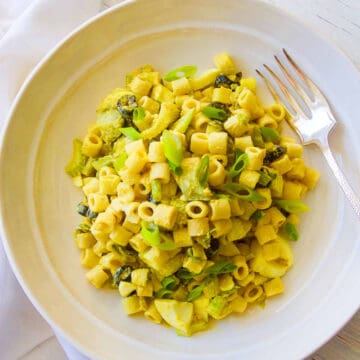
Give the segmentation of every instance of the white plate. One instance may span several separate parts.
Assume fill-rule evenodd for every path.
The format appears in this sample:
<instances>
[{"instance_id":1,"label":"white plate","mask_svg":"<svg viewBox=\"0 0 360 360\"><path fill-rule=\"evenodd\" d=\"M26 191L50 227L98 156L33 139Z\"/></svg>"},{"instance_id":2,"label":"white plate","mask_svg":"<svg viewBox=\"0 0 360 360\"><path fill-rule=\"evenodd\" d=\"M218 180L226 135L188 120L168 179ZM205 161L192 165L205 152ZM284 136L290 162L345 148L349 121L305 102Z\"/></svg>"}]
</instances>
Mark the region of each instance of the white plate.
<instances>
[{"instance_id":1,"label":"white plate","mask_svg":"<svg viewBox=\"0 0 360 360\"><path fill-rule=\"evenodd\" d=\"M359 145L356 137L360 132L358 117L358 103L360 96L360 76L347 59L324 40L282 12L258 2L248 0L238 1L198 0L148 1L130 2L113 9L85 24L52 52L32 74L16 99L3 140L0 163L1 231L12 266L27 294L44 317L69 340L91 357L102 359L245 359L262 359L268 353L272 359L299 359L309 354L335 334L354 313L360 304L360 251L359 224L330 173L320 153L314 148L307 148L305 155L307 161L321 171L322 177L318 187L307 199L313 211L304 217L301 227L301 238L294 246L296 264L285 278L286 293L268 302L266 309L257 309L242 316L232 316L218 323L214 329L189 338L178 337L172 330L150 323L144 319L125 316L121 308L120 299L116 293L96 290L89 285L84 277L85 271L79 264L79 252L72 241L72 232L79 219L74 208L82 196L73 186L63 169L70 156L72 139L83 134L88 122L94 119L94 111L100 100L114 88L121 85L127 72L145 63L151 63L164 72L185 64L195 64L208 69L215 54L226 50L233 55L239 68L247 75L256 75L253 69L272 61L272 55L284 47L293 55L328 97L340 123L331 137L331 146L353 184L359 184ZM260 92L264 98L268 95L262 85Z\"/></svg>"}]
</instances>

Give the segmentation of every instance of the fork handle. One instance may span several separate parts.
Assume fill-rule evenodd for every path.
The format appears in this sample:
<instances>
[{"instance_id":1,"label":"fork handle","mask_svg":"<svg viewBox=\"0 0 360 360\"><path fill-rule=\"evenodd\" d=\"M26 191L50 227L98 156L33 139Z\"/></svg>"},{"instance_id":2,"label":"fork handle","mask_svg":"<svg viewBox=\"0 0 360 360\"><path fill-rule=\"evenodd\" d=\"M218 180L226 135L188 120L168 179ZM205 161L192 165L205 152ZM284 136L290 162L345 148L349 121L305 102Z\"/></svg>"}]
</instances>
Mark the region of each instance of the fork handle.
<instances>
[{"instance_id":1,"label":"fork handle","mask_svg":"<svg viewBox=\"0 0 360 360\"><path fill-rule=\"evenodd\" d=\"M358 195L354 191L350 185L344 174L338 165L333 155L328 143L328 139L324 139L319 145L327 162L339 184L345 194L356 214L358 219L360 220L360 199Z\"/></svg>"}]
</instances>

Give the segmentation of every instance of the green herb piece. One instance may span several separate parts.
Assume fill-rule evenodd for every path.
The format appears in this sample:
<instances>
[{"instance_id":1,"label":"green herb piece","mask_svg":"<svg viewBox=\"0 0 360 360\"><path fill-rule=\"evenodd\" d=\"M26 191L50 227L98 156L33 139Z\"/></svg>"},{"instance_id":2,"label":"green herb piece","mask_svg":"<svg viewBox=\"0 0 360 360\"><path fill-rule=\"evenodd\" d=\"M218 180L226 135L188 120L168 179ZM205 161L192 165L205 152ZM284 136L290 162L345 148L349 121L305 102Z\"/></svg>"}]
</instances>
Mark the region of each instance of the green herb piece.
<instances>
[{"instance_id":1,"label":"green herb piece","mask_svg":"<svg viewBox=\"0 0 360 360\"><path fill-rule=\"evenodd\" d=\"M266 150L266 153L263 163L268 165L269 164L275 161L280 158L280 157L286 153L286 149L284 147L280 146L277 146L272 149L270 149Z\"/></svg>"},{"instance_id":2,"label":"green herb piece","mask_svg":"<svg viewBox=\"0 0 360 360\"><path fill-rule=\"evenodd\" d=\"M199 184L203 187L204 187L208 180L209 172L209 156L207 155L205 155L201 160L197 175L199 182Z\"/></svg>"},{"instance_id":3,"label":"green herb piece","mask_svg":"<svg viewBox=\"0 0 360 360\"><path fill-rule=\"evenodd\" d=\"M111 165L113 161L113 160L112 156L108 155L107 156L101 157L93 160L92 163L92 165L98 172L102 167Z\"/></svg>"},{"instance_id":4,"label":"green herb piece","mask_svg":"<svg viewBox=\"0 0 360 360\"><path fill-rule=\"evenodd\" d=\"M120 128L121 133L131 140L137 140L141 139L141 135L135 128L131 127Z\"/></svg>"},{"instance_id":5,"label":"green herb piece","mask_svg":"<svg viewBox=\"0 0 360 360\"><path fill-rule=\"evenodd\" d=\"M167 289L163 288L155 292L155 297L158 298L170 298L172 296L173 292L174 291Z\"/></svg>"},{"instance_id":6,"label":"green herb piece","mask_svg":"<svg viewBox=\"0 0 360 360\"><path fill-rule=\"evenodd\" d=\"M169 277L165 277L161 282L162 285L164 289L170 290L174 290L177 285L179 282L179 280L174 276L167 276Z\"/></svg>"},{"instance_id":7,"label":"green herb piece","mask_svg":"<svg viewBox=\"0 0 360 360\"><path fill-rule=\"evenodd\" d=\"M287 222L284 226L285 231L288 238L292 241L297 241L299 237L299 235L298 231L296 227L293 223Z\"/></svg>"},{"instance_id":8,"label":"green herb piece","mask_svg":"<svg viewBox=\"0 0 360 360\"><path fill-rule=\"evenodd\" d=\"M263 167L259 172L260 176L258 182L259 185L266 187L272 180L276 178L276 174L268 171L267 168Z\"/></svg>"},{"instance_id":9,"label":"green herb piece","mask_svg":"<svg viewBox=\"0 0 360 360\"><path fill-rule=\"evenodd\" d=\"M299 200L275 200L273 204L277 206L289 213L292 213L296 214L305 212L309 211L309 207L301 201Z\"/></svg>"},{"instance_id":10,"label":"green herb piece","mask_svg":"<svg viewBox=\"0 0 360 360\"><path fill-rule=\"evenodd\" d=\"M65 169L66 173L72 177L79 176L86 162L86 158L82 153L82 141L78 139L74 139L73 144L73 150L72 157L68 164L66 165Z\"/></svg>"},{"instance_id":11,"label":"green herb piece","mask_svg":"<svg viewBox=\"0 0 360 360\"><path fill-rule=\"evenodd\" d=\"M225 298L221 296L217 296L212 299L207 308L207 312L213 317L216 319L220 319L223 312L227 304L227 302Z\"/></svg>"},{"instance_id":12,"label":"green herb piece","mask_svg":"<svg viewBox=\"0 0 360 360\"><path fill-rule=\"evenodd\" d=\"M162 192L161 183L159 180L156 179L151 181L151 193L152 199L156 202L162 201L161 200L162 196Z\"/></svg>"},{"instance_id":13,"label":"green herb piece","mask_svg":"<svg viewBox=\"0 0 360 360\"><path fill-rule=\"evenodd\" d=\"M238 176L246 167L248 163L249 159L247 154L242 152L238 149L236 149L235 152L235 159L233 164L230 168L228 174L231 178Z\"/></svg>"},{"instance_id":14,"label":"green herb piece","mask_svg":"<svg viewBox=\"0 0 360 360\"><path fill-rule=\"evenodd\" d=\"M237 267L236 265L231 262L227 261L220 261L211 266L204 271L204 273L211 275L215 275L229 273L233 272Z\"/></svg>"},{"instance_id":15,"label":"green herb piece","mask_svg":"<svg viewBox=\"0 0 360 360\"><path fill-rule=\"evenodd\" d=\"M276 143L280 142L281 138L279 132L274 129L270 127L261 127L260 130L262 136L264 140L264 141L268 142L268 141Z\"/></svg>"},{"instance_id":16,"label":"green herb piece","mask_svg":"<svg viewBox=\"0 0 360 360\"><path fill-rule=\"evenodd\" d=\"M126 265L125 266L119 267L114 274L113 279L113 284L114 286L118 286L120 282L121 281L125 281L129 279L131 275L132 269L130 266Z\"/></svg>"},{"instance_id":17,"label":"green herb piece","mask_svg":"<svg viewBox=\"0 0 360 360\"><path fill-rule=\"evenodd\" d=\"M258 209L251 215L250 219L251 221L256 222L262 218L263 214L264 213L260 210Z\"/></svg>"},{"instance_id":18,"label":"green herb piece","mask_svg":"<svg viewBox=\"0 0 360 360\"><path fill-rule=\"evenodd\" d=\"M187 65L187 66L180 67L169 72L164 76L164 80L167 81L173 81L179 79L183 77L188 78L193 76L197 71L198 70L196 66Z\"/></svg>"},{"instance_id":19,"label":"green herb piece","mask_svg":"<svg viewBox=\"0 0 360 360\"><path fill-rule=\"evenodd\" d=\"M85 223L80 223L77 228L76 231L83 232L81 233L88 232L90 231L90 225Z\"/></svg>"},{"instance_id":20,"label":"green herb piece","mask_svg":"<svg viewBox=\"0 0 360 360\"><path fill-rule=\"evenodd\" d=\"M121 154L113 161L114 170L119 171L125 166L125 163L128 157L128 156L125 152Z\"/></svg>"},{"instance_id":21,"label":"green herb piece","mask_svg":"<svg viewBox=\"0 0 360 360\"><path fill-rule=\"evenodd\" d=\"M192 289L189 293L187 297L187 301L193 301L200 297L204 288L204 285L202 284Z\"/></svg>"},{"instance_id":22,"label":"green herb piece","mask_svg":"<svg viewBox=\"0 0 360 360\"><path fill-rule=\"evenodd\" d=\"M143 120L145 116L145 111L143 107L139 106L135 108L133 112L133 121L135 122Z\"/></svg>"},{"instance_id":23,"label":"green herb piece","mask_svg":"<svg viewBox=\"0 0 360 360\"><path fill-rule=\"evenodd\" d=\"M223 189L227 192L233 196L238 198L242 200L255 202L256 201L261 201L265 200L265 197L258 193L254 190L247 187L241 184L235 183L227 183L223 185Z\"/></svg>"},{"instance_id":24,"label":"green herb piece","mask_svg":"<svg viewBox=\"0 0 360 360\"><path fill-rule=\"evenodd\" d=\"M217 108L212 106L205 106L201 111L204 115L211 119L222 120L222 121L226 120L228 115L226 111L222 109Z\"/></svg>"},{"instance_id":25,"label":"green herb piece","mask_svg":"<svg viewBox=\"0 0 360 360\"><path fill-rule=\"evenodd\" d=\"M150 245L155 247L161 250L172 250L176 248L176 247L173 240L171 236L167 235L168 234L161 233L158 226L151 222L148 222L142 221L141 226L141 233L144 238Z\"/></svg>"},{"instance_id":26,"label":"green herb piece","mask_svg":"<svg viewBox=\"0 0 360 360\"><path fill-rule=\"evenodd\" d=\"M183 156L183 148L181 140L179 136L173 132L172 132L168 130L164 130L164 131L161 138L161 142L163 146L165 156L169 162L178 167L182 164L181 163Z\"/></svg>"},{"instance_id":27,"label":"green herb piece","mask_svg":"<svg viewBox=\"0 0 360 360\"><path fill-rule=\"evenodd\" d=\"M195 113L195 108L192 109L188 111L188 112L179 119L171 126L171 130L181 133L185 133L187 130L189 125L192 120Z\"/></svg>"},{"instance_id":28,"label":"green herb piece","mask_svg":"<svg viewBox=\"0 0 360 360\"><path fill-rule=\"evenodd\" d=\"M176 273L177 277L184 280L188 280L193 278L199 274L191 273L188 269L184 268L180 268Z\"/></svg>"},{"instance_id":29,"label":"green herb piece","mask_svg":"<svg viewBox=\"0 0 360 360\"><path fill-rule=\"evenodd\" d=\"M170 168L175 174L179 176L182 175L182 168L180 166L176 166L176 165L172 163L168 160L168 163Z\"/></svg>"},{"instance_id":30,"label":"green herb piece","mask_svg":"<svg viewBox=\"0 0 360 360\"><path fill-rule=\"evenodd\" d=\"M254 146L264 148L265 146L260 129L258 126L254 126L254 127L252 131L251 136Z\"/></svg>"}]
</instances>

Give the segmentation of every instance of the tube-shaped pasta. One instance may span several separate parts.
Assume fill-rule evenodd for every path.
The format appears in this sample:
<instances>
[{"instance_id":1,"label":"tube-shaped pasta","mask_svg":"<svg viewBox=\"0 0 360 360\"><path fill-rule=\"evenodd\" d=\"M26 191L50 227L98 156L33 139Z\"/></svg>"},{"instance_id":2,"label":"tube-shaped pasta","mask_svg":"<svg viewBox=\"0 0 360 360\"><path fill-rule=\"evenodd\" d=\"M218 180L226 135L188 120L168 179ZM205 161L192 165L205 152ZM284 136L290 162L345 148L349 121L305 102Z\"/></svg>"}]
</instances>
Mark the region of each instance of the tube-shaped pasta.
<instances>
[{"instance_id":1,"label":"tube-shaped pasta","mask_svg":"<svg viewBox=\"0 0 360 360\"><path fill-rule=\"evenodd\" d=\"M274 103L267 108L267 113L274 119L278 122L282 121L285 117L286 115L286 111L283 105L282 105L278 103Z\"/></svg>"},{"instance_id":2,"label":"tube-shaped pasta","mask_svg":"<svg viewBox=\"0 0 360 360\"><path fill-rule=\"evenodd\" d=\"M196 132L191 135L190 146L190 150L195 154L201 155L209 152L208 135L208 134L200 132Z\"/></svg>"},{"instance_id":3,"label":"tube-shaped pasta","mask_svg":"<svg viewBox=\"0 0 360 360\"><path fill-rule=\"evenodd\" d=\"M246 136L238 137L235 138L234 147L243 151L244 151L249 147L253 147L253 143L252 139L250 135Z\"/></svg>"},{"instance_id":4,"label":"tube-shaped pasta","mask_svg":"<svg viewBox=\"0 0 360 360\"><path fill-rule=\"evenodd\" d=\"M140 204L138 208L138 214L140 217L142 219L149 222L152 221L153 221L154 217L155 209L156 209L156 205L148 201L145 201Z\"/></svg>"},{"instance_id":5,"label":"tube-shaped pasta","mask_svg":"<svg viewBox=\"0 0 360 360\"><path fill-rule=\"evenodd\" d=\"M144 108L145 111L149 111L152 114L158 113L160 108L160 104L159 103L148 96L142 96L139 100L139 105Z\"/></svg>"},{"instance_id":6,"label":"tube-shaped pasta","mask_svg":"<svg viewBox=\"0 0 360 360\"><path fill-rule=\"evenodd\" d=\"M265 200L259 201L253 203L253 206L258 209L266 209L270 207L272 202L271 192L269 188L260 188L256 190L256 191L265 198Z\"/></svg>"},{"instance_id":7,"label":"tube-shaped pasta","mask_svg":"<svg viewBox=\"0 0 360 360\"><path fill-rule=\"evenodd\" d=\"M120 182L117 187L117 198L120 203L128 203L134 201L135 197L135 193L132 186L130 184L122 182Z\"/></svg>"},{"instance_id":8,"label":"tube-shaped pasta","mask_svg":"<svg viewBox=\"0 0 360 360\"><path fill-rule=\"evenodd\" d=\"M99 258L100 259L94 252L93 249L84 249L81 256L81 263L84 267L91 268L95 267L99 262Z\"/></svg>"},{"instance_id":9,"label":"tube-shaped pasta","mask_svg":"<svg viewBox=\"0 0 360 360\"><path fill-rule=\"evenodd\" d=\"M189 97L185 99L182 104L182 109L181 114L183 115L187 113L189 111L193 109L195 109L195 112L199 112L200 110L200 101L194 99L190 97Z\"/></svg>"},{"instance_id":10,"label":"tube-shaped pasta","mask_svg":"<svg viewBox=\"0 0 360 360\"><path fill-rule=\"evenodd\" d=\"M209 223L208 218L204 217L206 218L190 219L187 223L189 236L199 236L206 235L209 231Z\"/></svg>"},{"instance_id":11,"label":"tube-shaped pasta","mask_svg":"<svg viewBox=\"0 0 360 360\"><path fill-rule=\"evenodd\" d=\"M171 229L174 227L176 219L177 214L177 210L176 207L168 205L163 204L159 204L155 209L154 215L153 219L156 225L163 227L167 229Z\"/></svg>"},{"instance_id":12,"label":"tube-shaped pasta","mask_svg":"<svg viewBox=\"0 0 360 360\"><path fill-rule=\"evenodd\" d=\"M158 180L162 183L164 184L169 183L170 179L170 169L168 163L162 162L164 163L155 163L151 164L150 175L150 181L154 180Z\"/></svg>"},{"instance_id":13,"label":"tube-shaped pasta","mask_svg":"<svg viewBox=\"0 0 360 360\"><path fill-rule=\"evenodd\" d=\"M88 195L88 201L89 207L92 212L100 212L105 211L109 204L109 201L107 195L98 193L93 193Z\"/></svg>"},{"instance_id":14,"label":"tube-shaped pasta","mask_svg":"<svg viewBox=\"0 0 360 360\"><path fill-rule=\"evenodd\" d=\"M222 220L212 221L213 228L212 231L212 236L215 238L219 238L227 234L231 231L232 227L232 221L229 219L226 219Z\"/></svg>"},{"instance_id":15,"label":"tube-shaped pasta","mask_svg":"<svg viewBox=\"0 0 360 360\"><path fill-rule=\"evenodd\" d=\"M109 276L102 268L100 265L97 265L88 272L87 271L86 276L89 282L97 288L101 288L107 280L108 280Z\"/></svg>"},{"instance_id":16,"label":"tube-shaped pasta","mask_svg":"<svg viewBox=\"0 0 360 360\"><path fill-rule=\"evenodd\" d=\"M134 77L130 84L130 87L131 91L132 91L140 96L145 96L149 94L150 90L152 87L152 83L148 81L144 80L143 81L140 77L136 76L137 77Z\"/></svg>"},{"instance_id":17,"label":"tube-shaped pasta","mask_svg":"<svg viewBox=\"0 0 360 360\"><path fill-rule=\"evenodd\" d=\"M187 78L183 77L183 78L178 79L171 82L171 84L174 95L183 95L188 94L191 90L191 86L189 81Z\"/></svg>"},{"instance_id":18,"label":"tube-shaped pasta","mask_svg":"<svg viewBox=\"0 0 360 360\"><path fill-rule=\"evenodd\" d=\"M263 290L261 286L257 286L253 284L249 284L246 288L243 294L244 299L249 303L252 303L259 299L263 293Z\"/></svg>"},{"instance_id":19,"label":"tube-shaped pasta","mask_svg":"<svg viewBox=\"0 0 360 360\"><path fill-rule=\"evenodd\" d=\"M231 215L231 209L229 201L226 199L217 199L215 200L211 200L209 204L211 209L211 213L210 220L213 221L220 220L229 219Z\"/></svg>"},{"instance_id":20,"label":"tube-shaped pasta","mask_svg":"<svg viewBox=\"0 0 360 360\"><path fill-rule=\"evenodd\" d=\"M275 129L277 129L278 125L278 123L274 118L267 114L265 114L265 115L258 119L258 123L260 127L269 127Z\"/></svg>"},{"instance_id":21,"label":"tube-shaped pasta","mask_svg":"<svg viewBox=\"0 0 360 360\"><path fill-rule=\"evenodd\" d=\"M201 218L206 217L209 211L208 205L205 202L201 201L191 201L186 204L185 209L186 212L188 216L195 219L197 218Z\"/></svg>"},{"instance_id":22,"label":"tube-shaped pasta","mask_svg":"<svg viewBox=\"0 0 360 360\"><path fill-rule=\"evenodd\" d=\"M99 153L102 147L103 143L102 139L97 135L93 133L89 133L85 138L82 145L82 153L87 156L92 157L96 157Z\"/></svg>"},{"instance_id":23,"label":"tube-shaped pasta","mask_svg":"<svg viewBox=\"0 0 360 360\"><path fill-rule=\"evenodd\" d=\"M119 176L110 174L112 175L102 176L99 179L99 189L100 193L107 195L113 195L117 193L117 187L121 180Z\"/></svg>"},{"instance_id":24,"label":"tube-shaped pasta","mask_svg":"<svg viewBox=\"0 0 360 360\"><path fill-rule=\"evenodd\" d=\"M151 162L162 163L166 161L162 143L159 141L149 143L149 145L148 160Z\"/></svg>"},{"instance_id":25,"label":"tube-shaped pasta","mask_svg":"<svg viewBox=\"0 0 360 360\"><path fill-rule=\"evenodd\" d=\"M232 90L228 88L222 87L218 88L215 88L213 91L212 98L212 102L219 102L225 104L231 104L232 100L231 95L232 97Z\"/></svg>"},{"instance_id":26,"label":"tube-shaped pasta","mask_svg":"<svg viewBox=\"0 0 360 360\"><path fill-rule=\"evenodd\" d=\"M245 149L245 153L248 155L248 162L247 169L250 170L260 170L266 153L265 150L257 147L249 147Z\"/></svg>"},{"instance_id":27,"label":"tube-shaped pasta","mask_svg":"<svg viewBox=\"0 0 360 360\"><path fill-rule=\"evenodd\" d=\"M226 172L224 167L218 160L212 159L210 157L209 166L209 174L208 181L211 186L218 186L224 183L225 178L226 176Z\"/></svg>"},{"instance_id":28,"label":"tube-shaped pasta","mask_svg":"<svg viewBox=\"0 0 360 360\"><path fill-rule=\"evenodd\" d=\"M226 155L227 153L227 148L228 134L225 132L213 132L208 135L208 145L209 151L211 154L215 154Z\"/></svg>"},{"instance_id":29,"label":"tube-shaped pasta","mask_svg":"<svg viewBox=\"0 0 360 360\"><path fill-rule=\"evenodd\" d=\"M145 173L140 177L139 181L135 183L134 188L135 193L137 197L145 197L150 194L151 190L151 182L149 173Z\"/></svg>"}]
</instances>

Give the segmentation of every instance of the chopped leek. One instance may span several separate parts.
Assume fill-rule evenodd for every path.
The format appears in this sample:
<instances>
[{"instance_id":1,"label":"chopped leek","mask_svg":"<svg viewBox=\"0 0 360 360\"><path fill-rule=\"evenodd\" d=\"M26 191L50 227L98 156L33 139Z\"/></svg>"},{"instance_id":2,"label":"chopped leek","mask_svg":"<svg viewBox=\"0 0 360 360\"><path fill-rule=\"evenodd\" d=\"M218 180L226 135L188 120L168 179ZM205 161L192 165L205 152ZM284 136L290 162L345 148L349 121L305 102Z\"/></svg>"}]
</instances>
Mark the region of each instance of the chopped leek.
<instances>
[{"instance_id":1,"label":"chopped leek","mask_svg":"<svg viewBox=\"0 0 360 360\"><path fill-rule=\"evenodd\" d=\"M121 133L131 140L137 140L141 139L141 135L135 128L131 127L124 127L126 128L121 128Z\"/></svg>"},{"instance_id":2,"label":"chopped leek","mask_svg":"<svg viewBox=\"0 0 360 360\"><path fill-rule=\"evenodd\" d=\"M299 237L299 234L297 229L295 225L289 222L287 222L284 226L285 231L288 238L292 241L297 241Z\"/></svg>"},{"instance_id":3,"label":"chopped leek","mask_svg":"<svg viewBox=\"0 0 360 360\"><path fill-rule=\"evenodd\" d=\"M193 301L200 297L204 288L204 286L203 284L196 287L190 291L187 297L187 301Z\"/></svg>"},{"instance_id":4,"label":"chopped leek","mask_svg":"<svg viewBox=\"0 0 360 360\"><path fill-rule=\"evenodd\" d=\"M201 111L204 115L211 119L222 120L226 120L228 115L226 111L222 109L220 109L216 107L210 106L205 106Z\"/></svg>"},{"instance_id":5,"label":"chopped leek","mask_svg":"<svg viewBox=\"0 0 360 360\"><path fill-rule=\"evenodd\" d=\"M247 154L242 152L238 149L235 149L235 160L233 164L230 168L228 174L231 178L238 176L246 167L248 163L249 159Z\"/></svg>"},{"instance_id":6,"label":"chopped leek","mask_svg":"<svg viewBox=\"0 0 360 360\"><path fill-rule=\"evenodd\" d=\"M133 112L133 121L135 122L143 120L145 116L145 112L144 108L140 106L139 108L139 106L135 108Z\"/></svg>"},{"instance_id":7,"label":"chopped leek","mask_svg":"<svg viewBox=\"0 0 360 360\"><path fill-rule=\"evenodd\" d=\"M92 163L92 165L98 172L102 167L107 166L112 164L113 160L112 156L108 155L107 156L101 157L93 160Z\"/></svg>"},{"instance_id":8,"label":"chopped leek","mask_svg":"<svg viewBox=\"0 0 360 360\"><path fill-rule=\"evenodd\" d=\"M125 165L125 162L128 157L128 156L125 152L121 154L113 161L113 165L116 171L120 171Z\"/></svg>"},{"instance_id":9,"label":"chopped leek","mask_svg":"<svg viewBox=\"0 0 360 360\"><path fill-rule=\"evenodd\" d=\"M254 146L264 148L265 145L263 139L260 129L258 126L254 126L251 136Z\"/></svg>"},{"instance_id":10,"label":"chopped leek","mask_svg":"<svg viewBox=\"0 0 360 360\"><path fill-rule=\"evenodd\" d=\"M309 207L301 201L299 200L275 200L273 204L277 206L289 213L293 213L295 214L309 211Z\"/></svg>"},{"instance_id":11,"label":"chopped leek","mask_svg":"<svg viewBox=\"0 0 360 360\"><path fill-rule=\"evenodd\" d=\"M193 76L197 71L197 67L196 66L186 65L188 66L183 66L173 70L169 72L164 76L164 80L167 81L173 81L179 79L183 77L188 78Z\"/></svg>"},{"instance_id":12,"label":"chopped leek","mask_svg":"<svg viewBox=\"0 0 360 360\"><path fill-rule=\"evenodd\" d=\"M199 167L197 175L199 182L199 184L203 187L205 186L208 180L209 172L209 156L207 155L205 155L202 159Z\"/></svg>"},{"instance_id":13,"label":"chopped leek","mask_svg":"<svg viewBox=\"0 0 360 360\"><path fill-rule=\"evenodd\" d=\"M236 265L229 261L220 261L209 267L205 270L205 273L210 275L217 275L221 274L230 273L234 271L237 267Z\"/></svg>"},{"instance_id":14,"label":"chopped leek","mask_svg":"<svg viewBox=\"0 0 360 360\"><path fill-rule=\"evenodd\" d=\"M280 142L281 138L279 132L274 129L270 127L261 127L260 130L262 136L264 140L264 141L268 141L276 143Z\"/></svg>"},{"instance_id":15,"label":"chopped leek","mask_svg":"<svg viewBox=\"0 0 360 360\"><path fill-rule=\"evenodd\" d=\"M162 195L161 184L159 180L155 179L151 181L151 196L154 202L158 202L161 201Z\"/></svg>"},{"instance_id":16,"label":"chopped leek","mask_svg":"<svg viewBox=\"0 0 360 360\"><path fill-rule=\"evenodd\" d=\"M72 177L74 177L80 175L82 170L85 165L86 161L86 157L82 153L82 141L78 139L74 139L73 144L73 150L72 157L68 164L67 164L65 169L66 173Z\"/></svg>"},{"instance_id":17,"label":"chopped leek","mask_svg":"<svg viewBox=\"0 0 360 360\"><path fill-rule=\"evenodd\" d=\"M179 280L174 276L167 276L169 277L165 277L161 282L162 287L168 290L174 290L177 285L179 282Z\"/></svg>"},{"instance_id":18,"label":"chopped leek","mask_svg":"<svg viewBox=\"0 0 360 360\"><path fill-rule=\"evenodd\" d=\"M161 233L158 226L151 222L147 222L143 221L141 224L141 233L144 238L150 245L155 247L161 250L172 250L176 247L172 238L168 235Z\"/></svg>"},{"instance_id":19,"label":"chopped leek","mask_svg":"<svg viewBox=\"0 0 360 360\"><path fill-rule=\"evenodd\" d=\"M190 110L173 124L171 127L171 130L181 133L185 133L187 130L189 125L193 118L195 112L195 108L194 108Z\"/></svg>"},{"instance_id":20,"label":"chopped leek","mask_svg":"<svg viewBox=\"0 0 360 360\"><path fill-rule=\"evenodd\" d=\"M245 186L241 184L233 183L227 183L223 185L223 189L230 194L242 200L255 202L256 201L262 201L266 199L256 191Z\"/></svg>"}]
</instances>

